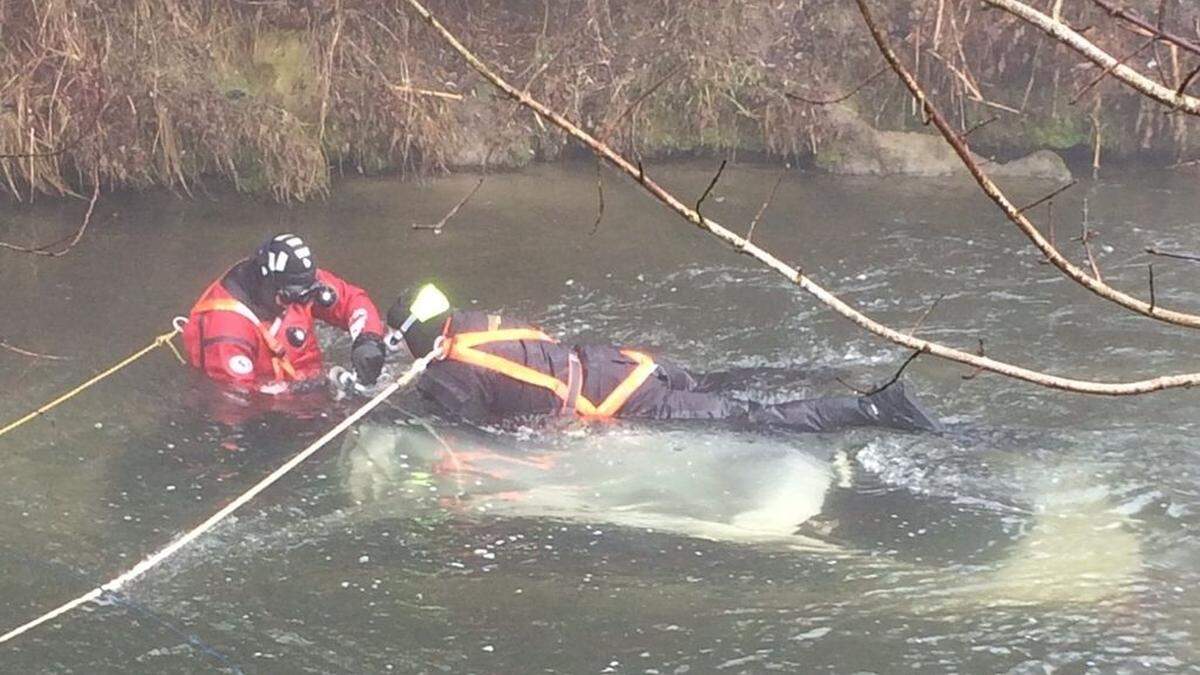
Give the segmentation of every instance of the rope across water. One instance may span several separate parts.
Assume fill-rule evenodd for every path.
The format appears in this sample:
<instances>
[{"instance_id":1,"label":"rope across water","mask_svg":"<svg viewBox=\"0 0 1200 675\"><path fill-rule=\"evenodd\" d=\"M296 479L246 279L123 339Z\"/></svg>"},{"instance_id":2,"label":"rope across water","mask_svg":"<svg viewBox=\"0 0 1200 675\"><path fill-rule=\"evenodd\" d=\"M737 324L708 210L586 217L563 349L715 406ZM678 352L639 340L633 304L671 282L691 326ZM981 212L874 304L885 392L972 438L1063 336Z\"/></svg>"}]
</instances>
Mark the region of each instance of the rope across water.
<instances>
[{"instance_id":1,"label":"rope across water","mask_svg":"<svg viewBox=\"0 0 1200 675\"><path fill-rule=\"evenodd\" d=\"M210 530L323 447L401 388L412 382L431 362L442 355L439 348L422 358L416 360L402 376L390 384L334 427L248 490L204 521L177 539L124 573L72 600L0 636L0 643L6 642L77 607L100 598L106 593L114 593L130 582L144 574Z\"/></svg>"},{"instance_id":2,"label":"rope across water","mask_svg":"<svg viewBox=\"0 0 1200 675\"><path fill-rule=\"evenodd\" d=\"M171 340L182 331L187 319L178 316L173 322L173 330L158 336L149 344L128 357L69 391L34 410L20 418L0 428L0 437L49 411L136 361L154 349L163 346L168 346L181 364L185 363L184 359Z\"/></svg>"}]
</instances>

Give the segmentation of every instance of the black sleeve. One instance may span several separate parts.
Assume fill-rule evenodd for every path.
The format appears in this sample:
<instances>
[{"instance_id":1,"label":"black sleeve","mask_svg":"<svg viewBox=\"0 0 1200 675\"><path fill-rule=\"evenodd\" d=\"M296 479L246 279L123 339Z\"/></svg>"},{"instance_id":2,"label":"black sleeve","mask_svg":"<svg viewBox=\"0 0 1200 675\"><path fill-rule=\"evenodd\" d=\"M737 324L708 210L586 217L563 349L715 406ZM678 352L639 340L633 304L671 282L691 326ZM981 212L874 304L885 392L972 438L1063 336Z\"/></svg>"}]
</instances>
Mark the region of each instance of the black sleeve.
<instances>
[{"instance_id":1,"label":"black sleeve","mask_svg":"<svg viewBox=\"0 0 1200 675\"><path fill-rule=\"evenodd\" d=\"M484 420L490 417L490 391L470 365L447 361L439 361L429 365L428 369L421 375L416 388L425 396L433 400L447 413L472 420Z\"/></svg>"}]
</instances>

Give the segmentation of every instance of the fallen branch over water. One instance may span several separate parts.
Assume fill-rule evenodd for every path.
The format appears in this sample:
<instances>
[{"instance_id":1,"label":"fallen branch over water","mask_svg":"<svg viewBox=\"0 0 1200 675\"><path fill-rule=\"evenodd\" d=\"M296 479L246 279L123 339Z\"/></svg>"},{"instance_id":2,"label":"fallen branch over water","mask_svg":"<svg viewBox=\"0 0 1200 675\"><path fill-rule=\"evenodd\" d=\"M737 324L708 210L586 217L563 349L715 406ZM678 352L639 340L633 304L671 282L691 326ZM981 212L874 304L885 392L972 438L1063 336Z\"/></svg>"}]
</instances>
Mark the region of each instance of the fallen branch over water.
<instances>
[{"instance_id":1,"label":"fallen branch over water","mask_svg":"<svg viewBox=\"0 0 1200 675\"><path fill-rule=\"evenodd\" d=\"M68 360L67 357L41 353L30 350L24 349L0 340L0 348L23 356L37 359L54 360L59 361L64 360Z\"/></svg>"},{"instance_id":2,"label":"fallen branch over water","mask_svg":"<svg viewBox=\"0 0 1200 675\"><path fill-rule=\"evenodd\" d=\"M866 330L904 347L1043 386L1073 392L1116 396L1146 393L1167 389L1200 385L1200 373L1178 374L1131 382L1114 383L1089 381L1055 376L960 350L905 334L876 321L855 309L799 271L768 252L708 218L703 217L655 182L640 166L636 166L565 118L501 78L469 50L417 0L406 0L407 4L477 71L503 93L561 129L573 138L584 144L598 156L637 182L655 198L689 222L723 240L735 250L746 254L788 279L834 311Z\"/></svg>"},{"instance_id":3,"label":"fallen branch over water","mask_svg":"<svg viewBox=\"0 0 1200 675\"><path fill-rule=\"evenodd\" d=\"M1091 1L1115 18L1128 22L1137 28L1136 33L1152 35L1155 40L1162 40L1194 54L1200 55L1200 44L1173 34L1153 25L1136 13L1121 7L1116 6L1106 0L1093 0Z\"/></svg>"},{"instance_id":4,"label":"fallen branch over water","mask_svg":"<svg viewBox=\"0 0 1200 675\"><path fill-rule=\"evenodd\" d=\"M93 192L86 212L81 224L75 233L68 239L61 239L45 244L29 247L9 243L0 241L0 248L11 250L17 252L47 257L60 257L70 252L80 241L89 226L100 191L100 183L98 175L93 176L94 183ZM65 242L65 247L55 250L51 250Z\"/></svg>"},{"instance_id":5,"label":"fallen branch over water","mask_svg":"<svg viewBox=\"0 0 1200 675\"><path fill-rule=\"evenodd\" d=\"M1200 328L1200 315L1166 309L1127 294L1105 283L1098 275L1094 276L1070 261L1040 231L1023 213L1038 203L1022 208L1015 206L975 160L966 144L930 99L915 78L891 48L885 33L878 25L864 0L856 0L865 22L880 52L922 107L924 116L929 119L953 149L982 190L1042 253L1048 261L1055 265L1066 276L1099 296L1137 313L1168 323L1193 328Z\"/></svg>"},{"instance_id":6,"label":"fallen branch over water","mask_svg":"<svg viewBox=\"0 0 1200 675\"><path fill-rule=\"evenodd\" d=\"M415 230L431 230L436 234L440 234L443 228L446 224L474 195L484 183L486 177L481 177L473 188L456 204L436 223L432 224L420 224L414 223L411 227Z\"/></svg>"},{"instance_id":7,"label":"fallen branch over water","mask_svg":"<svg viewBox=\"0 0 1200 675\"><path fill-rule=\"evenodd\" d=\"M1038 28L1057 41L1067 46L1111 75L1142 94L1173 109L1200 116L1200 99L1173 90L1143 75L1120 61L1056 18L1045 14L1016 0L982 0L987 4L1001 9Z\"/></svg>"}]
</instances>

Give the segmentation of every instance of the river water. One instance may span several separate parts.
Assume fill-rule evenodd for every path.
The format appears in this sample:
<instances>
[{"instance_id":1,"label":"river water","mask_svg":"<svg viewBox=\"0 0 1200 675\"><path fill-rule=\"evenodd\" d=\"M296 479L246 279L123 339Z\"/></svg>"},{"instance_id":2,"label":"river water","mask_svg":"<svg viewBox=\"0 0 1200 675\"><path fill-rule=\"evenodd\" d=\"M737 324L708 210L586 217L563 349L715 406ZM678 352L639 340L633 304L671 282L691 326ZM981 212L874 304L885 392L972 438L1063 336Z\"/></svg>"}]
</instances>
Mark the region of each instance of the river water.
<instances>
[{"instance_id":1,"label":"river water","mask_svg":"<svg viewBox=\"0 0 1200 675\"><path fill-rule=\"evenodd\" d=\"M905 372L910 385L950 428L941 437L869 430L823 435L751 432L715 426L625 424L601 429L478 430L429 416L411 393L402 393L213 532L128 587L122 599L77 610L3 647L0 670L17 673L366 672L1174 672L1200 669L1200 520L1194 391L1110 400L1055 392L921 357ZM67 358L56 362L0 351L0 420L13 419L167 331L209 281L273 230L304 233L323 265L367 288L382 306L422 281L436 280L458 304L531 318L560 335L640 346L699 371L761 367L738 391L761 401L847 391L834 377L862 385L887 378L908 355L863 333L809 298L660 208L632 186L607 176L599 226L593 165L568 163L491 177L440 235L410 227L438 220L478 179L467 174L424 182L347 179L323 202L284 208L214 189L184 200L165 193L115 195L101 202L91 229L73 253L54 261L0 251L4 342ZM969 184L955 180L839 179L791 171L754 234L756 240L881 321L907 330L942 296L918 334L1037 368L1076 377L1118 380L1197 370L1192 335L1111 307L1060 276ZM160 349L56 411L0 439L0 629L6 630L121 573L257 481L353 409L353 401L331 402L300 415L274 412L234 427L220 425L198 379ZM1055 202L1057 237L1067 254L1084 259L1076 238L1085 196L1099 265L1110 283L1148 296L1146 245L1200 250L1200 197L1191 178L1132 170L1078 186ZM737 231L745 228L776 180L778 168L729 167L703 210ZM46 202L0 210L0 234L7 240L44 241L72 231L83 210L79 203ZM1155 260L1157 302L1200 309L1195 266ZM706 162L664 166L660 179L688 200L700 195L715 168ZM347 361L347 340L324 334L330 363ZM1017 201L1030 201L1055 186L1016 183Z\"/></svg>"}]
</instances>

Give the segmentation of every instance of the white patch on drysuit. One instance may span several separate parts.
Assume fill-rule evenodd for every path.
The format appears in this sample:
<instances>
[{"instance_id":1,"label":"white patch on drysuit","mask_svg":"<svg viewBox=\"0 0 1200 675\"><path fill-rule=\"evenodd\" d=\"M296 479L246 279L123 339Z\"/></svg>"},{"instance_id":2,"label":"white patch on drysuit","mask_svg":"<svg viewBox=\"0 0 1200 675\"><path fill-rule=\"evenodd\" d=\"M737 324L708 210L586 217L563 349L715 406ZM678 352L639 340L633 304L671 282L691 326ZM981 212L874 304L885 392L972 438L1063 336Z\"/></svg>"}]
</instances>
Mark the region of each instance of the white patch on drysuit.
<instances>
[{"instance_id":1,"label":"white patch on drysuit","mask_svg":"<svg viewBox=\"0 0 1200 675\"><path fill-rule=\"evenodd\" d=\"M363 308L359 308L352 313L350 318L349 331L352 340L356 339L365 327L368 317L367 311Z\"/></svg>"},{"instance_id":2,"label":"white patch on drysuit","mask_svg":"<svg viewBox=\"0 0 1200 675\"><path fill-rule=\"evenodd\" d=\"M230 358L227 365L230 372L239 375L246 375L252 373L254 369L253 363L247 355L239 354Z\"/></svg>"}]
</instances>

